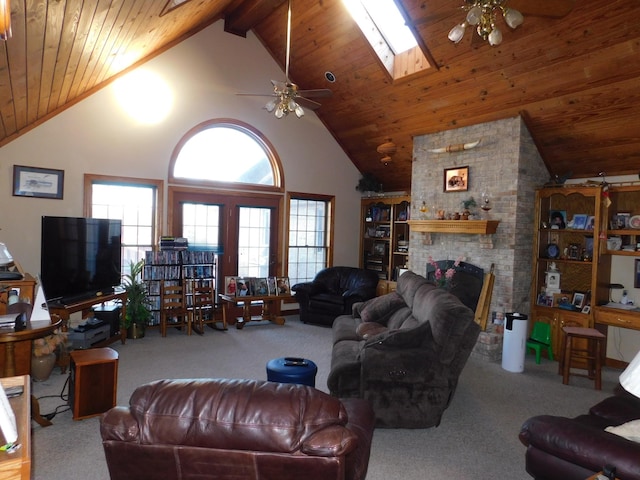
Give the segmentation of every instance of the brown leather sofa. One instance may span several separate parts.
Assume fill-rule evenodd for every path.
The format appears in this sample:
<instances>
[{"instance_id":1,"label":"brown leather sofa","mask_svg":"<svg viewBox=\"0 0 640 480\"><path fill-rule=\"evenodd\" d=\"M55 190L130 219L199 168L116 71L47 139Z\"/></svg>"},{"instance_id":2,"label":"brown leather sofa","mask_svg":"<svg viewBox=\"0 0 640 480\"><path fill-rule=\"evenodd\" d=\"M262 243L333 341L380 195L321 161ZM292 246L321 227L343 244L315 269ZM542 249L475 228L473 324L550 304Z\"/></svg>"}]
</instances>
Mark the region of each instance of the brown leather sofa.
<instances>
[{"instance_id":1,"label":"brown leather sofa","mask_svg":"<svg viewBox=\"0 0 640 480\"><path fill-rule=\"evenodd\" d=\"M535 480L583 480L602 470L606 464L616 468L616 478L623 480L640 480L640 444L615 434L605 431L605 427L621 425L640 418L640 399L618 387L616 394L607 398L590 408L589 413L573 418L545 415L541 415L530 418L522 425L519 437L522 443L527 447L525 457L526 470Z\"/></svg>"},{"instance_id":2,"label":"brown leather sofa","mask_svg":"<svg viewBox=\"0 0 640 480\"><path fill-rule=\"evenodd\" d=\"M352 399L340 400L309 386L252 380L208 379L185 379L181 380L160 380L138 387L131 396L129 407L116 406L101 416L100 426L104 449L111 480L158 480L214 478L218 480L257 479L300 480L325 480L336 479L363 480L366 476L374 427L374 415L367 401Z\"/></svg>"}]
</instances>

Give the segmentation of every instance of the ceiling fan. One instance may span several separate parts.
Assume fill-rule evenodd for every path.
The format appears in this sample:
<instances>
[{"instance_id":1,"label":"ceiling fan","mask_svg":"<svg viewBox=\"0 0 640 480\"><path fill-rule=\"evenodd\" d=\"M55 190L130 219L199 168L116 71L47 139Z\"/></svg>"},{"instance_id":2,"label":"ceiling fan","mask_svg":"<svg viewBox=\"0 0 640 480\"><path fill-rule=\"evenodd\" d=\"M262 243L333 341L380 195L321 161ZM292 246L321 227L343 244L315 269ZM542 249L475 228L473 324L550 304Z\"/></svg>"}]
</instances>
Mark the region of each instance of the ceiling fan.
<instances>
[{"instance_id":1,"label":"ceiling fan","mask_svg":"<svg viewBox=\"0 0 640 480\"><path fill-rule=\"evenodd\" d=\"M290 80L289 75L291 34L291 0L288 1L287 24L286 51L285 72L285 82L271 80L273 88L273 94L259 94L241 93L237 95L266 96L270 96L275 97L263 107L269 112L273 112L277 118L282 118L292 112L299 118L304 115L304 111L303 107L313 110L319 108L321 104L309 98L315 98L328 97L332 95L331 89L323 89L300 90L298 86Z\"/></svg>"}]
</instances>

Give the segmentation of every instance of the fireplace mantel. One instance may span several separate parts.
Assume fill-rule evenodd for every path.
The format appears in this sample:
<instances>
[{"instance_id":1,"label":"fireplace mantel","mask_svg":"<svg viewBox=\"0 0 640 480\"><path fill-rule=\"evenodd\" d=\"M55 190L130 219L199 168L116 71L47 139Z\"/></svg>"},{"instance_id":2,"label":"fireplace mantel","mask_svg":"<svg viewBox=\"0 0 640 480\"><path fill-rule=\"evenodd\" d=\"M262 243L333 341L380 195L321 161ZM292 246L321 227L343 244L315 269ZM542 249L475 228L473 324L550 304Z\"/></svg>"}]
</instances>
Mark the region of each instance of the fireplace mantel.
<instances>
[{"instance_id":1,"label":"fireplace mantel","mask_svg":"<svg viewBox=\"0 0 640 480\"><path fill-rule=\"evenodd\" d=\"M462 234L495 234L500 220L409 220L408 223L412 231L416 232L439 233Z\"/></svg>"}]
</instances>

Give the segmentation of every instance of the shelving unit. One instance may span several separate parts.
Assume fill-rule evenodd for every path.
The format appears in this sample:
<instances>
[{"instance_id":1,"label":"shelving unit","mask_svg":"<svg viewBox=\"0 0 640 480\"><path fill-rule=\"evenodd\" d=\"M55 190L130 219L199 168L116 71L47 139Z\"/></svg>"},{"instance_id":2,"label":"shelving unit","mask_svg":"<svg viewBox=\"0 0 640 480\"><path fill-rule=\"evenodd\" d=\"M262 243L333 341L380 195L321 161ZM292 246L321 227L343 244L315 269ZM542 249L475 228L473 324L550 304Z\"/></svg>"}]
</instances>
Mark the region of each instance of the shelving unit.
<instances>
[{"instance_id":1,"label":"shelving unit","mask_svg":"<svg viewBox=\"0 0 640 480\"><path fill-rule=\"evenodd\" d=\"M361 267L376 272L379 278L378 291L379 295L393 291L399 270L407 267L409 252L409 234L410 196L396 196L398 197L374 198L363 199L361 205L362 211L361 234Z\"/></svg>"},{"instance_id":2,"label":"shelving unit","mask_svg":"<svg viewBox=\"0 0 640 480\"><path fill-rule=\"evenodd\" d=\"M217 254L211 251L195 250L166 250L164 251L146 251L143 278L146 284L151 306L151 317L148 326L153 327L160 325L160 295L161 285L163 281L171 285L185 285L185 294L187 306L193 305L193 287L213 285L215 291L217 287L216 283L217 273ZM213 298L217 298L214 291Z\"/></svg>"},{"instance_id":3,"label":"shelving unit","mask_svg":"<svg viewBox=\"0 0 640 480\"><path fill-rule=\"evenodd\" d=\"M533 267L531 295L531 327L536 320L551 324L553 354L559 355L561 348L561 328L568 324L590 327L594 325L594 309L584 309L581 303L578 308L574 305L583 293L586 302L593 306L608 302L608 286L610 275L610 259L601 255L604 249L601 233L606 221L602 198L602 189L600 185L550 187L536 191L534 225ZM572 228L571 220L577 215L585 215L589 218L593 217L593 229ZM552 228L552 217L555 212L564 213L565 224L559 228ZM559 277L559 289L552 284L550 276Z\"/></svg>"},{"instance_id":4,"label":"shelving unit","mask_svg":"<svg viewBox=\"0 0 640 480\"><path fill-rule=\"evenodd\" d=\"M625 264L629 261L629 268L634 270L634 285L624 285L629 289L634 286L639 274L635 263L640 261L640 249L637 244L640 240L640 228L637 228L637 216L632 225L625 225L625 228L619 228L613 219L620 213L628 214L629 219L640 214L640 184L610 186L608 193L611 204L605 209L603 225L603 234L608 239L619 236L621 245L620 249L609 249L606 241L602 240L602 253L600 258L611 264L613 257L620 257ZM624 310L605 306L599 306L594 309L595 321L598 325L607 328L611 326L636 330L640 330L640 312Z\"/></svg>"}]
</instances>

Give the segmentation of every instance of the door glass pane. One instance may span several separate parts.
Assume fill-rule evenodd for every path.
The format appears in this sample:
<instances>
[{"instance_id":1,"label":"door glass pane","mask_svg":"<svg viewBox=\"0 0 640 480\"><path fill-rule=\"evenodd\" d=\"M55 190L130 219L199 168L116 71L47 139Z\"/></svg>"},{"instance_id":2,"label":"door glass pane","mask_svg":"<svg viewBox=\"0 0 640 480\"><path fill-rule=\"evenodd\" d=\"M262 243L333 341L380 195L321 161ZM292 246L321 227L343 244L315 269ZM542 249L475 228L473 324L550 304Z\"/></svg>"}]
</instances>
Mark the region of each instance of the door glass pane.
<instances>
[{"instance_id":1,"label":"door glass pane","mask_svg":"<svg viewBox=\"0 0 640 480\"><path fill-rule=\"evenodd\" d=\"M267 208L249 207L239 207L238 270L238 276L257 277L269 277L269 271L271 224L271 209Z\"/></svg>"},{"instance_id":2,"label":"door glass pane","mask_svg":"<svg viewBox=\"0 0 640 480\"><path fill-rule=\"evenodd\" d=\"M195 248L212 249L218 250L220 246L220 205L215 205L188 203L184 203L182 206L183 217L182 234L188 241L190 246Z\"/></svg>"}]
</instances>

